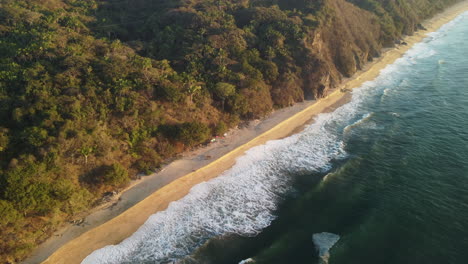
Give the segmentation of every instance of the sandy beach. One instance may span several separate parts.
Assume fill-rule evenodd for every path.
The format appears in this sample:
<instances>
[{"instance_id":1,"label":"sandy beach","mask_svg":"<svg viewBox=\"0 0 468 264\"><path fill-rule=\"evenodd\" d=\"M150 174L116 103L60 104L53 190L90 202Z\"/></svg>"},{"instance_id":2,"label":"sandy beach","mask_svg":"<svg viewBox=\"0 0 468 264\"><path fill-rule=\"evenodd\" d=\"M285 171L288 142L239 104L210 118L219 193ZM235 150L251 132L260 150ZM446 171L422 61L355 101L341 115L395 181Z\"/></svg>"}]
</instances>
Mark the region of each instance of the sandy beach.
<instances>
[{"instance_id":1,"label":"sandy beach","mask_svg":"<svg viewBox=\"0 0 468 264\"><path fill-rule=\"evenodd\" d=\"M427 33L434 31L468 9L468 1L464 1L451 7L429 20L422 23L426 30L421 30L403 40L408 45L401 45L383 52L382 56L367 64L363 70L358 72L351 78L344 80L341 86L336 89L326 97L317 101L309 101L297 104L291 107L276 111L264 120L252 121L246 127L231 130L226 138L221 138L208 146L186 153L179 159L166 166L159 172L136 181L124 192L115 196L114 200L96 209L78 225L68 225L57 232L37 249L24 263L79 263L88 255L95 250L111 244L117 244L132 234L154 213L166 209L170 202L178 200L185 196L194 185L211 179L217 176L234 165L238 157L243 155L248 149L271 140L282 138L297 132L316 115L322 112L330 111L346 102L349 97L347 90L361 86L364 82L372 80L378 76L381 70L399 58L416 43L425 38Z\"/></svg>"}]
</instances>

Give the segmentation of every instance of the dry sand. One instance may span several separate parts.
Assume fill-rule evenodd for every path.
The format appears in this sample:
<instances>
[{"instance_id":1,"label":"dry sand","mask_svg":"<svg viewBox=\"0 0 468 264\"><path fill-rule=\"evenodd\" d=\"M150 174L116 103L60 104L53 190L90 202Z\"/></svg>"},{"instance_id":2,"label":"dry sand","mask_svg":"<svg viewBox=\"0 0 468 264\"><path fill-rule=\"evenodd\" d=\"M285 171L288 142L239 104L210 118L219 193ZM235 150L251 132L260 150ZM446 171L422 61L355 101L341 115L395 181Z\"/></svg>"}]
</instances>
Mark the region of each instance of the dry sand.
<instances>
[{"instance_id":1,"label":"dry sand","mask_svg":"<svg viewBox=\"0 0 468 264\"><path fill-rule=\"evenodd\" d=\"M425 38L427 33L436 30L463 12L468 10L468 1L464 1L449 8L423 24L427 30L417 32L412 36L408 36L404 40L408 45L400 45L384 52L380 58L367 65L363 71L358 72L351 78L344 81L341 87L330 94L326 97L315 102L310 101L277 111L264 120L250 123L248 127L231 131L228 137L201 149L185 154L183 158L168 165L160 172L142 179L122 194L119 201L108 206L94 211L80 226L70 225L56 233L53 237L41 245L32 256L23 263L64 263L68 264L79 263L88 255L95 250L111 244L117 244L135 232L147 219L151 215L158 211L165 210L170 202L178 200L185 196L194 185L211 179L217 176L234 165L236 158L244 154L246 150L271 140L285 137L296 132L300 129L317 114L331 110L347 101L347 93L342 92L341 88L350 89L361 86L364 82L372 80L378 76L381 70L399 58L412 46Z\"/></svg>"}]
</instances>

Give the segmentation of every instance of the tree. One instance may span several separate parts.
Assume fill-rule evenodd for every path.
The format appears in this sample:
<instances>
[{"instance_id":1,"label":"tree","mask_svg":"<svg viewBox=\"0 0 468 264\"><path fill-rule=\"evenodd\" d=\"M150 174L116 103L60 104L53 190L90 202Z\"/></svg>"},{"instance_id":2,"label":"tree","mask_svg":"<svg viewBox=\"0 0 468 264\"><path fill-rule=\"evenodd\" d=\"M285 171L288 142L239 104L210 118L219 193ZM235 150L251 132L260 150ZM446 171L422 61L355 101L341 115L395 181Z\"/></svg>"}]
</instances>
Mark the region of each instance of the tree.
<instances>
[{"instance_id":1,"label":"tree","mask_svg":"<svg viewBox=\"0 0 468 264\"><path fill-rule=\"evenodd\" d=\"M219 97L222 101L222 108L224 111L224 106L225 100L229 97L234 95L236 91L235 88L235 86L231 84L223 82L218 82L215 87L214 92L218 98Z\"/></svg>"},{"instance_id":2,"label":"tree","mask_svg":"<svg viewBox=\"0 0 468 264\"><path fill-rule=\"evenodd\" d=\"M18 212L10 202L4 200L0 200L0 215L3 217L0 217L0 227L3 228L12 223L14 223L20 219L21 219L21 215Z\"/></svg>"},{"instance_id":3,"label":"tree","mask_svg":"<svg viewBox=\"0 0 468 264\"><path fill-rule=\"evenodd\" d=\"M80 154L85 158L85 164L89 163L88 162L88 159L89 155L93 153L95 149L94 147L86 146L82 146L79 150Z\"/></svg>"},{"instance_id":4,"label":"tree","mask_svg":"<svg viewBox=\"0 0 468 264\"><path fill-rule=\"evenodd\" d=\"M130 180L129 175L128 177L128 172L121 164L117 163L114 164L110 166L105 166L103 177L103 182L108 185L111 185L115 187L120 187L126 185Z\"/></svg>"},{"instance_id":5,"label":"tree","mask_svg":"<svg viewBox=\"0 0 468 264\"><path fill-rule=\"evenodd\" d=\"M189 99L190 103L193 103L193 95L198 92L201 91L201 86L199 85L188 83L186 84L186 88L185 90L188 95L189 95Z\"/></svg>"},{"instance_id":6,"label":"tree","mask_svg":"<svg viewBox=\"0 0 468 264\"><path fill-rule=\"evenodd\" d=\"M5 181L6 185L4 191L4 197L15 205L15 209L27 215L28 214L34 215L36 214L43 215L53 210L57 203L51 197L52 186L48 183L42 181L41 177L46 178L46 167L43 163L39 163L32 160L27 160L15 168L8 171L5 176Z\"/></svg>"},{"instance_id":7,"label":"tree","mask_svg":"<svg viewBox=\"0 0 468 264\"><path fill-rule=\"evenodd\" d=\"M177 135L177 139L183 142L185 145L189 146L193 146L197 144L201 143L205 141L209 138L210 134L210 129L205 124L198 122L189 122L181 124L178 128Z\"/></svg>"},{"instance_id":8,"label":"tree","mask_svg":"<svg viewBox=\"0 0 468 264\"><path fill-rule=\"evenodd\" d=\"M25 129L22 134L23 135L23 139L29 144L34 147L38 147L42 146L45 142L48 136L47 130L44 129L39 127L30 127L26 129Z\"/></svg>"},{"instance_id":9,"label":"tree","mask_svg":"<svg viewBox=\"0 0 468 264\"><path fill-rule=\"evenodd\" d=\"M194 103L193 102L193 95L200 91L201 91L201 82L197 82L193 76L185 72L181 74L181 76L184 82L184 92L189 96L190 104Z\"/></svg>"}]
</instances>

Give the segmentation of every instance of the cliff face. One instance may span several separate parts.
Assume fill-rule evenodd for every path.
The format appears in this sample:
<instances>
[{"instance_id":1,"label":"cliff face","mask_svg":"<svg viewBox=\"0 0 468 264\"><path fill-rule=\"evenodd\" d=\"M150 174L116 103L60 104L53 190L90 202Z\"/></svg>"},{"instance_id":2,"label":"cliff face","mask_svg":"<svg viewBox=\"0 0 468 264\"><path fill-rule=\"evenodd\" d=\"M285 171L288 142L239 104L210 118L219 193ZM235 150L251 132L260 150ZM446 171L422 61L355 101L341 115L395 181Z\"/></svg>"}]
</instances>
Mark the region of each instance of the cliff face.
<instances>
[{"instance_id":1,"label":"cliff face","mask_svg":"<svg viewBox=\"0 0 468 264\"><path fill-rule=\"evenodd\" d=\"M304 44L315 59L314 63L305 68L304 77L304 90L310 95L314 97L322 97L332 88L336 87L340 82L343 77L349 77L362 67L367 62L378 56L381 48L381 41L380 26L378 22L378 18L373 14L367 11L361 9L343 0L331 0L326 2L326 7L329 11L329 15L321 25L315 30L311 32Z\"/></svg>"}]
</instances>

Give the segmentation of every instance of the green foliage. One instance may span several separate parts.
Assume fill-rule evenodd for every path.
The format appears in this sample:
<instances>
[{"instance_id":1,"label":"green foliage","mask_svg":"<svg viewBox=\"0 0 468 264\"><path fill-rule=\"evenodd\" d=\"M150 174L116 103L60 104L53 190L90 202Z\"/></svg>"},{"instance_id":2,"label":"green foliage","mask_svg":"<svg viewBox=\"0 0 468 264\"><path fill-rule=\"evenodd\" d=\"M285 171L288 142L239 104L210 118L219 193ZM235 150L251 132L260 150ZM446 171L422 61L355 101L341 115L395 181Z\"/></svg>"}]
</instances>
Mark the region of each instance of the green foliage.
<instances>
[{"instance_id":1,"label":"green foliage","mask_svg":"<svg viewBox=\"0 0 468 264\"><path fill-rule=\"evenodd\" d=\"M71 215L81 212L84 210L88 208L94 197L87 189L80 189L78 190L73 192L70 197L67 204L65 206L65 210L63 210Z\"/></svg>"},{"instance_id":2,"label":"green foliage","mask_svg":"<svg viewBox=\"0 0 468 264\"><path fill-rule=\"evenodd\" d=\"M224 107L225 101L226 99L236 94L235 86L231 84L222 82L220 82L215 85L214 92L217 97L221 99L222 103L222 108L224 111Z\"/></svg>"},{"instance_id":3,"label":"green foliage","mask_svg":"<svg viewBox=\"0 0 468 264\"><path fill-rule=\"evenodd\" d=\"M42 180L45 167L43 164L39 164L33 161L29 160L18 166L13 169L10 169L5 175L4 199L11 201L14 204L16 209L26 214L36 213L40 215L48 213L55 207L57 203L51 196L51 186Z\"/></svg>"},{"instance_id":4,"label":"green foliage","mask_svg":"<svg viewBox=\"0 0 468 264\"><path fill-rule=\"evenodd\" d=\"M14 224L22 218L18 211L14 208L13 204L9 202L4 200L0 200L0 215L2 216L0 219L0 228L4 228L10 224Z\"/></svg>"},{"instance_id":5,"label":"green foliage","mask_svg":"<svg viewBox=\"0 0 468 264\"><path fill-rule=\"evenodd\" d=\"M228 129L228 127L225 122L221 121L215 126L214 130L214 134L218 136L222 136Z\"/></svg>"},{"instance_id":6,"label":"green foliage","mask_svg":"<svg viewBox=\"0 0 468 264\"><path fill-rule=\"evenodd\" d=\"M235 86L231 84L222 82L220 82L216 84L214 92L215 92L216 96L217 96L222 99L226 99L226 98L234 95L236 91L235 90Z\"/></svg>"},{"instance_id":7,"label":"green foliage","mask_svg":"<svg viewBox=\"0 0 468 264\"><path fill-rule=\"evenodd\" d=\"M127 169L125 168L121 165L117 163L114 164L110 166L105 166L102 177L103 181L104 184L109 185L116 187L121 187L129 183L130 180Z\"/></svg>"},{"instance_id":8,"label":"green foliage","mask_svg":"<svg viewBox=\"0 0 468 264\"><path fill-rule=\"evenodd\" d=\"M166 100L173 103L178 103L182 100L183 96L183 91L182 93L181 88L174 84L168 82L164 82L156 89L155 94L158 97L164 98Z\"/></svg>"},{"instance_id":9,"label":"green foliage","mask_svg":"<svg viewBox=\"0 0 468 264\"><path fill-rule=\"evenodd\" d=\"M62 201L68 201L76 191L76 186L73 182L68 179L66 179L60 178L55 181L53 186L52 189L52 196L56 199Z\"/></svg>"},{"instance_id":10,"label":"green foliage","mask_svg":"<svg viewBox=\"0 0 468 264\"><path fill-rule=\"evenodd\" d=\"M177 126L175 133L175 139L181 142L190 147L204 142L209 139L210 134L210 130L208 126L202 123L198 122L187 122Z\"/></svg>"},{"instance_id":11,"label":"green foliage","mask_svg":"<svg viewBox=\"0 0 468 264\"><path fill-rule=\"evenodd\" d=\"M154 149L146 147L143 147L143 149L139 151L141 153L140 157L135 163L135 167L139 172L143 172L148 175L152 173L153 171L159 167L162 161L162 160L159 154Z\"/></svg>"},{"instance_id":12,"label":"green foliage","mask_svg":"<svg viewBox=\"0 0 468 264\"><path fill-rule=\"evenodd\" d=\"M0 153L4 151L7 147L9 143L8 129L0 127Z\"/></svg>"},{"instance_id":13,"label":"green foliage","mask_svg":"<svg viewBox=\"0 0 468 264\"><path fill-rule=\"evenodd\" d=\"M48 133L45 129L38 127L29 127L24 130L23 135L23 140L30 145L34 147L39 147L43 145L46 141L48 137Z\"/></svg>"}]
</instances>

